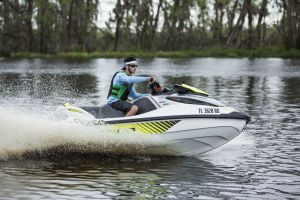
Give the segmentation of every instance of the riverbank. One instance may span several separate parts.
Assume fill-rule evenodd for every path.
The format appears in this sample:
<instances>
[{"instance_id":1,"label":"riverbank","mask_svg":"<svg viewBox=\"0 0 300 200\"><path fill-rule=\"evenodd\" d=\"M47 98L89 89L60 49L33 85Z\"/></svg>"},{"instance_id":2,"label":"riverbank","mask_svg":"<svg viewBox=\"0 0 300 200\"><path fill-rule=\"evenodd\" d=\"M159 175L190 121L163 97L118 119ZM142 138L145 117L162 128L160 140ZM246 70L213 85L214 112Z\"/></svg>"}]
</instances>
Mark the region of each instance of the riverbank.
<instances>
[{"instance_id":1,"label":"riverbank","mask_svg":"<svg viewBox=\"0 0 300 200\"><path fill-rule=\"evenodd\" d=\"M293 49L289 50L280 49L274 48L252 49L230 49L212 48L207 49L195 50L177 51L157 51L153 52L147 51L127 51L129 52L122 51L112 52L114 51L96 52L71 52L52 54L33 53L27 52L22 52L14 53L9 56L11 58L34 58L51 59L55 58L72 59L79 59L102 58L121 58L130 56L134 56L140 58L153 58L157 57L160 58L183 58L204 57L227 58L266 58L270 57L285 58L300 58L300 50Z\"/></svg>"}]
</instances>

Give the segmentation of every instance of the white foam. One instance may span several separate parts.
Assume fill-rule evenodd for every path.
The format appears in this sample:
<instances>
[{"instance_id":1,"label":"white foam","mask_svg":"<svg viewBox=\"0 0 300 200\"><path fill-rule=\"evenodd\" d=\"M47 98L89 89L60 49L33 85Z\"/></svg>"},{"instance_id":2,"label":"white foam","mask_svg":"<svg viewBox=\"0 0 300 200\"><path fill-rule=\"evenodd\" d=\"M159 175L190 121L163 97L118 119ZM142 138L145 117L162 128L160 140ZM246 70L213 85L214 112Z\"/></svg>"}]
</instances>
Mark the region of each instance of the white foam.
<instances>
[{"instance_id":1,"label":"white foam","mask_svg":"<svg viewBox=\"0 0 300 200\"><path fill-rule=\"evenodd\" d=\"M35 151L39 151L64 145L71 146L81 151L96 151L123 152L144 151L148 148L154 146L163 145L163 141L158 141L157 138L150 135L138 135L131 131L127 130L123 132L113 132L105 125L93 126L89 126L61 121L48 120L43 117L35 116L28 114L8 110L0 107L0 159L5 159L11 156L20 155L27 152Z\"/></svg>"}]
</instances>

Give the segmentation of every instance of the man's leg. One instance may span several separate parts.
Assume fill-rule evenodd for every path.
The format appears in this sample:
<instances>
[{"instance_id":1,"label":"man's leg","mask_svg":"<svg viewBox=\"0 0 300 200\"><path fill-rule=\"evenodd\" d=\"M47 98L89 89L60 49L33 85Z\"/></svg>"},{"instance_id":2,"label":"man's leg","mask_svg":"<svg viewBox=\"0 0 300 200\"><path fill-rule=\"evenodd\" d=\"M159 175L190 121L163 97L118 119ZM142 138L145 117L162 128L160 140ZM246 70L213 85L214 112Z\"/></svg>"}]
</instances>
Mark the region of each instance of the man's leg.
<instances>
[{"instance_id":1,"label":"man's leg","mask_svg":"<svg viewBox=\"0 0 300 200\"><path fill-rule=\"evenodd\" d=\"M134 105L127 101L123 101L119 100L115 102L112 105L112 107L118 110L122 111L126 113L126 117L135 115L138 111L138 107L135 105Z\"/></svg>"},{"instance_id":2,"label":"man's leg","mask_svg":"<svg viewBox=\"0 0 300 200\"><path fill-rule=\"evenodd\" d=\"M129 111L127 113L125 117L134 116L138 111L138 107L135 105L133 105Z\"/></svg>"}]
</instances>

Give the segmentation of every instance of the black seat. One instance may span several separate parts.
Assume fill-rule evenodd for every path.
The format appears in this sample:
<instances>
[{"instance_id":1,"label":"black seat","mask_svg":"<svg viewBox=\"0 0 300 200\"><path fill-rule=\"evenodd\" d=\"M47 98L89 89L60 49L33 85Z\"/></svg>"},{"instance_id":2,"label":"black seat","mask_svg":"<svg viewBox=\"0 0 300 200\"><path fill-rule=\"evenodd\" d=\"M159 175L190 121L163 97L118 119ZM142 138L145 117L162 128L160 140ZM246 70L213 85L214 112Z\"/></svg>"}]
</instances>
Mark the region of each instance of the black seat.
<instances>
[{"instance_id":1,"label":"black seat","mask_svg":"<svg viewBox=\"0 0 300 200\"><path fill-rule=\"evenodd\" d=\"M144 113L149 112L158 108L158 106L155 106L155 104L149 100L153 98L149 96L141 98L140 98L136 100L133 104L139 107L137 115L139 114L143 114Z\"/></svg>"},{"instance_id":2,"label":"black seat","mask_svg":"<svg viewBox=\"0 0 300 200\"><path fill-rule=\"evenodd\" d=\"M81 108L93 115L94 117L99 118L109 118L124 117L125 115L126 114L113 108L107 104L106 104L102 106L91 106L79 107Z\"/></svg>"},{"instance_id":3,"label":"black seat","mask_svg":"<svg viewBox=\"0 0 300 200\"><path fill-rule=\"evenodd\" d=\"M99 118L109 118L124 117L126 113L124 113L111 107L110 105L106 104L102 106L87 106L79 107L93 115L94 117ZM154 110L158 108L159 107L150 101L151 97L142 97L144 98L137 99L133 104L138 106L139 108L137 115L140 114L141 114Z\"/></svg>"}]
</instances>

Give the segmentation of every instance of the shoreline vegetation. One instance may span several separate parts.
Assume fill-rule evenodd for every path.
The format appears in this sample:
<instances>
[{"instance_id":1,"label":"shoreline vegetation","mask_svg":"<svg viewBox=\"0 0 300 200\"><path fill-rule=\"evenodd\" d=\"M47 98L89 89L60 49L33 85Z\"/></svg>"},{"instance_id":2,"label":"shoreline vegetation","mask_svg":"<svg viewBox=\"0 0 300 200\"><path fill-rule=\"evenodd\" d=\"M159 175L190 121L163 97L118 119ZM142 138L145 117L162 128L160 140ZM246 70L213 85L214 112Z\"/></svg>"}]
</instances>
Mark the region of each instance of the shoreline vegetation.
<instances>
[{"instance_id":1,"label":"shoreline vegetation","mask_svg":"<svg viewBox=\"0 0 300 200\"><path fill-rule=\"evenodd\" d=\"M211 48L206 48L208 49L194 50L166 51L107 51L85 52L65 52L49 54L41 53L25 52L21 52L13 53L5 57L8 58L29 58L52 59L81 59L104 58L122 58L130 56L134 56L140 58L201 58L205 57L222 58L280 58L300 58L300 50L294 49L288 50L276 48L252 49L233 49Z\"/></svg>"},{"instance_id":2,"label":"shoreline vegetation","mask_svg":"<svg viewBox=\"0 0 300 200\"><path fill-rule=\"evenodd\" d=\"M25 58L63 58L78 59L101 58L123 58L130 55L141 58L192 58L196 57L241 58L263 58L267 57L288 58L300 58L300 4L295 0L270 1L266 0L150 0L137 0L133 1L123 0L101 0L81 0L61 0L57 1L41 0L0 0L0 57ZM108 3L112 5L109 9L104 5Z\"/></svg>"}]
</instances>

